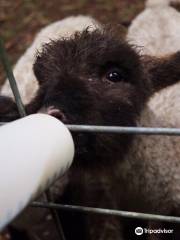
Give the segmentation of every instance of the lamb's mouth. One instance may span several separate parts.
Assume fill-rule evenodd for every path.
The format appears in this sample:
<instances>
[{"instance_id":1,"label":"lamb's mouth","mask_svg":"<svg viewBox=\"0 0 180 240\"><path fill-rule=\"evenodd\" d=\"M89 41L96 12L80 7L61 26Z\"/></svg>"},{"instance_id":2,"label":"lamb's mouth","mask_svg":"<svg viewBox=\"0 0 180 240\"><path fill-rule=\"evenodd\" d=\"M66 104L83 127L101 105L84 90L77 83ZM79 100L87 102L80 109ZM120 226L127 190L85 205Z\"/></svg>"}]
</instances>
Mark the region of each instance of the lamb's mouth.
<instances>
[{"instance_id":1,"label":"lamb's mouth","mask_svg":"<svg viewBox=\"0 0 180 240\"><path fill-rule=\"evenodd\" d=\"M39 110L40 113L44 113L54 117L63 122L64 123L68 122L67 121L67 119L64 113L59 109L54 106L50 106L48 107L44 107Z\"/></svg>"},{"instance_id":2,"label":"lamb's mouth","mask_svg":"<svg viewBox=\"0 0 180 240\"><path fill-rule=\"evenodd\" d=\"M75 132L73 133L72 131L72 135L74 140L76 152L76 155L83 155L88 153L88 151L87 147L89 144L89 137L87 137L87 134ZM43 107L37 112L47 114L56 118L65 124L68 124L67 118L63 112L58 108L52 105L47 107Z\"/></svg>"}]
</instances>

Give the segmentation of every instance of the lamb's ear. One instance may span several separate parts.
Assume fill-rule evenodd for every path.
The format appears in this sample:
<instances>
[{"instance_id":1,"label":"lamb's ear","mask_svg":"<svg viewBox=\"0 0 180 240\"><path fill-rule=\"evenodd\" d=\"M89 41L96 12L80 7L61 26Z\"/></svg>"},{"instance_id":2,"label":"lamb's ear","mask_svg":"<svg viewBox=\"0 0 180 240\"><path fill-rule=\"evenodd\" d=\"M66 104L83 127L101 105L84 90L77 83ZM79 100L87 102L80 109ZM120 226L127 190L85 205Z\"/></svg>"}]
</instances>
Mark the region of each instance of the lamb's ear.
<instances>
[{"instance_id":1,"label":"lamb's ear","mask_svg":"<svg viewBox=\"0 0 180 240\"><path fill-rule=\"evenodd\" d=\"M151 87L152 91L151 93L157 92L158 91L166 87L174 84L180 81L180 52L178 52L171 55L165 57L159 58L152 57L146 56L143 57L143 62L145 71Z\"/></svg>"}]
</instances>

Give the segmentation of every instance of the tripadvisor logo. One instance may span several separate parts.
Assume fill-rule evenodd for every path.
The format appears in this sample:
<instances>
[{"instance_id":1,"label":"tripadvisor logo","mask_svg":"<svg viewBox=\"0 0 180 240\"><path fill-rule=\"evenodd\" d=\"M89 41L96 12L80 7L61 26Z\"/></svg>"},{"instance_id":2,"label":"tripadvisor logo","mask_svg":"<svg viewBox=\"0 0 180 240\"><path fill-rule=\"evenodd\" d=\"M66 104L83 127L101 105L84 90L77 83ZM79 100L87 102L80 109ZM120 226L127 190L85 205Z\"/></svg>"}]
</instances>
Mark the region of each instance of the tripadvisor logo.
<instances>
[{"instance_id":1,"label":"tripadvisor logo","mask_svg":"<svg viewBox=\"0 0 180 240\"><path fill-rule=\"evenodd\" d=\"M135 233L136 235L149 234L171 234L175 231L172 229L167 229L163 228L165 229L159 229L161 228L157 229L152 229L144 228L144 229L141 227L136 227L135 229Z\"/></svg>"},{"instance_id":2,"label":"tripadvisor logo","mask_svg":"<svg viewBox=\"0 0 180 240\"><path fill-rule=\"evenodd\" d=\"M138 235L142 235L143 233L143 228L139 227L138 226L135 230L135 234Z\"/></svg>"}]
</instances>

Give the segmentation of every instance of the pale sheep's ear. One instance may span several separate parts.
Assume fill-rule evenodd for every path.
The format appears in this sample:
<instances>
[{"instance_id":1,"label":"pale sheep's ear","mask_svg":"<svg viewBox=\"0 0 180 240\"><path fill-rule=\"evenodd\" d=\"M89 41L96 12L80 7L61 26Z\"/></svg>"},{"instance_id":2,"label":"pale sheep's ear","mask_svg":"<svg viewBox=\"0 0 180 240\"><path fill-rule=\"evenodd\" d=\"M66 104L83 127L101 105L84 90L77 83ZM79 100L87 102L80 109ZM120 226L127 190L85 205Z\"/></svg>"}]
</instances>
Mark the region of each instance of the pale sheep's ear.
<instances>
[{"instance_id":1,"label":"pale sheep's ear","mask_svg":"<svg viewBox=\"0 0 180 240\"><path fill-rule=\"evenodd\" d=\"M142 59L145 71L145 74L149 83L151 90L151 94L152 94L164 88L174 84L180 81L180 52L178 52L171 55L164 57L159 58L147 56L144 56Z\"/></svg>"}]
</instances>

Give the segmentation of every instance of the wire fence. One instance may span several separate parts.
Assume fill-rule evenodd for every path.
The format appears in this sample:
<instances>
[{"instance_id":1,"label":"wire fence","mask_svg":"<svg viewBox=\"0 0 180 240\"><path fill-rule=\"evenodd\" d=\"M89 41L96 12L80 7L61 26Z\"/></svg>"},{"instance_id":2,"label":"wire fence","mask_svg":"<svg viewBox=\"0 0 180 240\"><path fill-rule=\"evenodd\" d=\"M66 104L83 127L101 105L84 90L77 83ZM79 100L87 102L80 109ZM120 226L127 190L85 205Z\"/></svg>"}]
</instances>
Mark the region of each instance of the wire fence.
<instances>
[{"instance_id":1,"label":"wire fence","mask_svg":"<svg viewBox=\"0 0 180 240\"><path fill-rule=\"evenodd\" d=\"M46 202L34 202L30 205L33 207L40 208L46 208L50 209L53 218L56 225L60 240L65 240L65 236L59 219L57 214L57 210L65 211L84 212L90 214L112 215L127 218L132 218L144 220L148 220L166 222L176 223L180 223L180 217L168 216L154 214L140 213L134 212L124 211L109 209L95 208L83 206L66 205L58 204L54 203L50 192L49 190L45 192L46 198ZM138 127L132 127L110 126L103 126L81 125L67 125L69 130L75 132L92 132L100 134L100 133L113 134L128 134L151 135L161 135L176 136L180 136L180 128L160 128ZM26 116L25 109L22 102L21 98L11 66L2 40L0 37L0 57L9 81L21 118L22 117ZM0 126L6 124L5 122L0 122Z\"/></svg>"}]
</instances>

